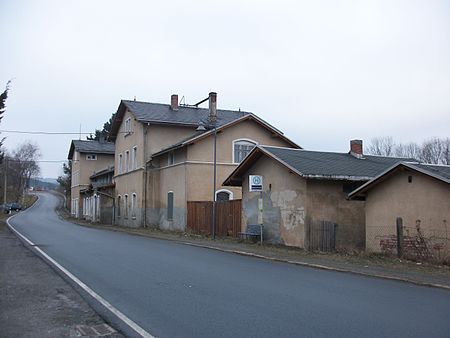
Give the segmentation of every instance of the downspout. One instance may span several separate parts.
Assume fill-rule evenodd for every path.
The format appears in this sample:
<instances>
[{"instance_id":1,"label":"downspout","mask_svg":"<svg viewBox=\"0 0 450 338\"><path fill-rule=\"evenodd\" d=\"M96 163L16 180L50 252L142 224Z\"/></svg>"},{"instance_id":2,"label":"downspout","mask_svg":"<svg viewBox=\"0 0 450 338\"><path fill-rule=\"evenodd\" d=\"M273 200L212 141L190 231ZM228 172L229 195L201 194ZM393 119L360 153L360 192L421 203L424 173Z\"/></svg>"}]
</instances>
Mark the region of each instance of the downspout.
<instances>
[{"instance_id":1,"label":"downspout","mask_svg":"<svg viewBox=\"0 0 450 338\"><path fill-rule=\"evenodd\" d=\"M143 200L144 198L143 205L143 227L146 228L147 226L147 194L148 168L146 156L147 152L147 132L148 126L151 124L147 123L144 127L144 143L143 141L144 150L143 148L144 153L143 158L144 156L144 182L143 187L144 191L143 192Z\"/></svg>"}]
</instances>

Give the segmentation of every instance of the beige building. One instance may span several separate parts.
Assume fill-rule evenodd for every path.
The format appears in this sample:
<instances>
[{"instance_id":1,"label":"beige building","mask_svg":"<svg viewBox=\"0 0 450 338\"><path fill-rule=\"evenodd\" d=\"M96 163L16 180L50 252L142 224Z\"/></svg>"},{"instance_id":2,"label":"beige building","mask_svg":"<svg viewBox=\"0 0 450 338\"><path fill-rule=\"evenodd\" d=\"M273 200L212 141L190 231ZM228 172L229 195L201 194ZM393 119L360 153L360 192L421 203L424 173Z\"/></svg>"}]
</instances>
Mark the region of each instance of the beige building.
<instances>
[{"instance_id":1,"label":"beige building","mask_svg":"<svg viewBox=\"0 0 450 338\"><path fill-rule=\"evenodd\" d=\"M261 224L261 215L264 228L264 240L269 242L304 248L325 250L319 246L328 240L327 249L364 249L365 231L364 202L356 200L347 200L347 194L359 186L400 160L396 158L362 155L362 141L352 140L350 153L339 153L312 151L266 146L258 146L247 156L225 181L224 185L242 187L243 229L249 224ZM250 191L249 175L259 176L262 181L261 192ZM260 208L261 201L263 206L261 214Z\"/></svg>"},{"instance_id":2,"label":"beige building","mask_svg":"<svg viewBox=\"0 0 450 338\"><path fill-rule=\"evenodd\" d=\"M368 251L397 254L397 232L396 221L399 216L402 220L403 246L403 254L413 258L430 258L450 261L450 166L421 164L410 162L402 162L394 165L350 194L351 198L365 198L366 247Z\"/></svg>"},{"instance_id":3,"label":"beige building","mask_svg":"<svg viewBox=\"0 0 450 338\"><path fill-rule=\"evenodd\" d=\"M110 138L115 141L116 147L115 158L116 220L117 224L135 227L142 226L155 226L166 229L184 230L186 226L186 212L187 201L212 200L214 191L217 199L241 199L241 189L220 186L222 181L231 173L255 145L262 144L300 148L296 144L288 139L278 130L253 114L245 111L216 110L216 94L211 92L208 98L209 109L201 108L197 106L179 105L177 95L172 95L170 104L162 104L122 100L113 122ZM214 141L216 139L216 190L213 186Z\"/></svg>"},{"instance_id":4,"label":"beige building","mask_svg":"<svg viewBox=\"0 0 450 338\"><path fill-rule=\"evenodd\" d=\"M68 156L68 158L72 164L72 173L71 200L70 207L71 213L74 217L81 218L83 215L83 199L81 196L81 192L89 188L91 184L90 177L94 174L109 167L113 166L114 162L114 143L89 140L72 140Z\"/></svg>"}]
</instances>

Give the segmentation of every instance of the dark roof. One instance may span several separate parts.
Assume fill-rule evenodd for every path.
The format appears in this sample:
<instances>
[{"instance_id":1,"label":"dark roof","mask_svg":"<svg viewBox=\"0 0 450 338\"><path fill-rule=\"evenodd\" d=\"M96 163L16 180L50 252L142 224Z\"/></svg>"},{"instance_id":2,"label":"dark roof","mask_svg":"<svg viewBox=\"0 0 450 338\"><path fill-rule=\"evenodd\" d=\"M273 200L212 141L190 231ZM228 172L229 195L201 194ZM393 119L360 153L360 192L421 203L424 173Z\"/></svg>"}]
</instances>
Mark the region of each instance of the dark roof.
<instances>
[{"instance_id":1,"label":"dark roof","mask_svg":"<svg viewBox=\"0 0 450 338\"><path fill-rule=\"evenodd\" d=\"M81 153L104 154L114 154L115 148L114 143L110 142L102 142L94 140L72 140L69 152L68 159L72 159L74 150L78 151Z\"/></svg>"},{"instance_id":2,"label":"dark roof","mask_svg":"<svg viewBox=\"0 0 450 338\"><path fill-rule=\"evenodd\" d=\"M438 165L426 164L414 162L398 162L391 166L366 183L356 189L349 194L349 197L352 198L358 196L364 195L364 193L375 185L381 182L394 173L402 168L404 168L422 173L423 174L444 182L450 185L450 166L446 165Z\"/></svg>"},{"instance_id":3,"label":"dark roof","mask_svg":"<svg viewBox=\"0 0 450 338\"><path fill-rule=\"evenodd\" d=\"M177 111L172 110L169 104L154 103L126 100L122 100L119 106L111 129L110 138L113 139L116 137L126 109L133 113L133 114L138 121L143 123L166 124L197 127L201 123L207 127L208 123L209 109L190 106L186 106L180 105ZM249 114L249 112L239 111L225 110L217 109L217 126L221 126Z\"/></svg>"},{"instance_id":4,"label":"dark roof","mask_svg":"<svg viewBox=\"0 0 450 338\"><path fill-rule=\"evenodd\" d=\"M109 167L94 173L90 176L90 179L98 178L99 177L113 173L114 173L114 166L111 166Z\"/></svg>"},{"instance_id":5,"label":"dark roof","mask_svg":"<svg viewBox=\"0 0 450 338\"><path fill-rule=\"evenodd\" d=\"M257 146L233 172L225 181L225 185L240 185L242 180L241 176L245 173L256 160L264 154L278 161L299 175L306 178L337 180L364 181L369 180L399 161L409 160L414 161L414 159L397 158L365 155L360 158L348 153L344 153L313 151L298 149L264 146Z\"/></svg>"}]
</instances>

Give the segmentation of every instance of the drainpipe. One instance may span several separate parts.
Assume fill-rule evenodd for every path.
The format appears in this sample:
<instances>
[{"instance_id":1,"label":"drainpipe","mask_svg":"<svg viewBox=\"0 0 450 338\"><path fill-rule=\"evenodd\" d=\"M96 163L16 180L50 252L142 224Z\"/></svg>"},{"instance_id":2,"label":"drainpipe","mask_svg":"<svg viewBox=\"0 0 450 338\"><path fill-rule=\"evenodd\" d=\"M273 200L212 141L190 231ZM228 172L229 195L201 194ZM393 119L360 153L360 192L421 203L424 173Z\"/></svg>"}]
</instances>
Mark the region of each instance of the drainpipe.
<instances>
[{"instance_id":1,"label":"drainpipe","mask_svg":"<svg viewBox=\"0 0 450 338\"><path fill-rule=\"evenodd\" d=\"M148 126L151 124L147 123L144 127L144 141L143 143L144 147L143 152L144 150L144 156L143 154L144 160L144 179L143 190L144 188L143 195L143 213L142 211L143 217L143 227L146 228L147 226L147 194L148 168L146 156L147 152L147 132Z\"/></svg>"}]
</instances>

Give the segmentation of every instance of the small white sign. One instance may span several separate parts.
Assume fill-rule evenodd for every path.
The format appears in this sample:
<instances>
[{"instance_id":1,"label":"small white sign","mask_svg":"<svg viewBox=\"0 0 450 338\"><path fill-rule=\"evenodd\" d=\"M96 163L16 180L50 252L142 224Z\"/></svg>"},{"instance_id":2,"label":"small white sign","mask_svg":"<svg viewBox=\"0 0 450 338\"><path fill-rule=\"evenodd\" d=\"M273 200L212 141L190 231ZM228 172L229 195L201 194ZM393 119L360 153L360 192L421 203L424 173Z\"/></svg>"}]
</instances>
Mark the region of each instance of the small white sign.
<instances>
[{"instance_id":1,"label":"small white sign","mask_svg":"<svg viewBox=\"0 0 450 338\"><path fill-rule=\"evenodd\" d=\"M249 192L258 192L263 191L263 177L260 175L249 175Z\"/></svg>"}]
</instances>

